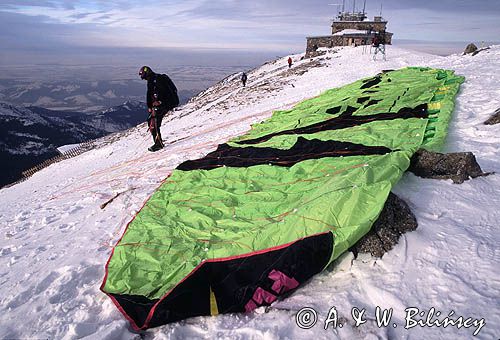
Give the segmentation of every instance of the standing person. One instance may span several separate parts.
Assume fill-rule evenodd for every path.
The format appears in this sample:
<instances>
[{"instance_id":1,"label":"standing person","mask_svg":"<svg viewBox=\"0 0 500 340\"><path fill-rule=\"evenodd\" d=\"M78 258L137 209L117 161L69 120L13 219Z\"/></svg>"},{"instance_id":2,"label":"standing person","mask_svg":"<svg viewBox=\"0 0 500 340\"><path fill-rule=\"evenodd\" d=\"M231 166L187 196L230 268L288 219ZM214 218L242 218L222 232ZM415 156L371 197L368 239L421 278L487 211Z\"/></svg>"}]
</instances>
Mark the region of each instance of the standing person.
<instances>
[{"instance_id":1,"label":"standing person","mask_svg":"<svg viewBox=\"0 0 500 340\"><path fill-rule=\"evenodd\" d=\"M288 67L291 68L292 64L292 59L290 56L288 59Z\"/></svg>"},{"instance_id":2,"label":"standing person","mask_svg":"<svg viewBox=\"0 0 500 340\"><path fill-rule=\"evenodd\" d=\"M179 100L176 87L170 78L164 74L157 74L148 66L140 67L139 74L142 80L147 80L147 104L149 115L147 120L148 122L149 130L153 136L154 144L147 149L152 152L158 151L164 147L161 135L160 128L163 117L171 110L179 105Z\"/></svg>"},{"instance_id":3,"label":"standing person","mask_svg":"<svg viewBox=\"0 0 500 340\"><path fill-rule=\"evenodd\" d=\"M367 38L365 38L362 40L363 50L362 54L366 54L367 50Z\"/></svg>"},{"instance_id":4,"label":"standing person","mask_svg":"<svg viewBox=\"0 0 500 340\"><path fill-rule=\"evenodd\" d=\"M367 31L367 35L366 44L370 44L370 49L369 53L371 54L373 44L371 44L369 43L373 41L373 38L371 38L373 30L373 26L370 25Z\"/></svg>"},{"instance_id":5,"label":"standing person","mask_svg":"<svg viewBox=\"0 0 500 340\"><path fill-rule=\"evenodd\" d=\"M385 43L384 38L385 32L378 32L373 39L373 44L372 44L375 49L373 57L373 60L376 60L376 56L379 51L380 51L383 56L383 60L386 60L385 49Z\"/></svg>"},{"instance_id":6,"label":"standing person","mask_svg":"<svg viewBox=\"0 0 500 340\"><path fill-rule=\"evenodd\" d=\"M244 87L246 86L247 78L247 74L244 72L243 72L241 77L241 81L242 81Z\"/></svg>"}]
</instances>

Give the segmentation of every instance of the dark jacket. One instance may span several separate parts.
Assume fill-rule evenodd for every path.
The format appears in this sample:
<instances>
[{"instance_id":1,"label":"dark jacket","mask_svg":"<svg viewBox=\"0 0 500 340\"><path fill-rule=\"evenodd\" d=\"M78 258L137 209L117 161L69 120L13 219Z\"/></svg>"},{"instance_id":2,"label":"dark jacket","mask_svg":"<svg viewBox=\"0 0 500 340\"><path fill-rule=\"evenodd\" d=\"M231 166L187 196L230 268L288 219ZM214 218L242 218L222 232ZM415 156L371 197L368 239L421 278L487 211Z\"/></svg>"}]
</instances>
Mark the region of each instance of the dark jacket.
<instances>
[{"instance_id":1,"label":"dark jacket","mask_svg":"<svg viewBox=\"0 0 500 340\"><path fill-rule=\"evenodd\" d=\"M153 102L157 101L161 102L160 107L162 111L167 111L172 109L179 105L179 99L177 93L177 89L173 82L167 75L163 74L155 74L148 80L147 87L147 105L149 109L153 109Z\"/></svg>"},{"instance_id":2,"label":"dark jacket","mask_svg":"<svg viewBox=\"0 0 500 340\"><path fill-rule=\"evenodd\" d=\"M379 45L383 45L385 44L384 35L380 33L378 34L376 34L372 41L374 47L378 47Z\"/></svg>"}]
</instances>

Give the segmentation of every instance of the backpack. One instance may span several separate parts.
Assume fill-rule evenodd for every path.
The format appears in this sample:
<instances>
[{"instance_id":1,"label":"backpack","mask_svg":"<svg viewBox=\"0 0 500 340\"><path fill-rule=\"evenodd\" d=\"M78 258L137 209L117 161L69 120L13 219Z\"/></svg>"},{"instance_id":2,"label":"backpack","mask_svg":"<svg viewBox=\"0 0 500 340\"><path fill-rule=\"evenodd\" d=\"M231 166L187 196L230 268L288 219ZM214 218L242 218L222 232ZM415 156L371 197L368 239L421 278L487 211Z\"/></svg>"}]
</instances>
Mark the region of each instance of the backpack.
<instances>
[{"instance_id":1,"label":"backpack","mask_svg":"<svg viewBox=\"0 0 500 340\"><path fill-rule=\"evenodd\" d=\"M163 89L164 93L163 93L166 99L166 103L164 100L165 109L170 110L178 106L180 101L177 93L177 89L175 85L172 80L168 76L164 74L159 74L158 77Z\"/></svg>"}]
</instances>

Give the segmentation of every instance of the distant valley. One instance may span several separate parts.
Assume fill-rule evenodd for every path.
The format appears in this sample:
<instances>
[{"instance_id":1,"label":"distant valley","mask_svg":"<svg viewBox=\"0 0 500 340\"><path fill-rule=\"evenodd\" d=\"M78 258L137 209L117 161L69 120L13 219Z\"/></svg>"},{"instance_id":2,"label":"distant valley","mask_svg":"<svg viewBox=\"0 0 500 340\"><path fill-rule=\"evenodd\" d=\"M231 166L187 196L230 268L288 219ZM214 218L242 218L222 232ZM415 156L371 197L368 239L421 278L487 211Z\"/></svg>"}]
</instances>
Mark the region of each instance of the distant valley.
<instances>
[{"instance_id":1,"label":"distant valley","mask_svg":"<svg viewBox=\"0 0 500 340\"><path fill-rule=\"evenodd\" d=\"M0 101L19 106L35 106L58 111L69 111L90 113L100 111L115 106L120 105L129 100L145 101L146 82L139 78L135 67L74 66L44 65L36 65L27 67L0 67L1 76L0 81ZM173 80L177 87L181 105L198 93L230 74L240 71L240 67L210 67L179 66L156 70L160 73L167 73Z\"/></svg>"},{"instance_id":2,"label":"distant valley","mask_svg":"<svg viewBox=\"0 0 500 340\"><path fill-rule=\"evenodd\" d=\"M19 107L9 104L0 102L0 161L3 166L0 178L0 187L19 179L23 171L59 154L57 148L63 145L80 143L135 126L145 121L146 117L145 103L134 101L128 101L123 104L95 113L82 113L62 111L55 111L33 106L29 107Z\"/></svg>"},{"instance_id":3,"label":"distant valley","mask_svg":"<svg viewBox=\"0 0 500 340\"><path fill-rule=\"evenodd\" d=\"M34 81L12 80L0 80L0 100L9 103L20 106L35 106L53 110L62 111L84 112L86 113L99 111L110 107L119 105L129 100L145 101L145 83L137 80L101 81L64 81L50 82ZM204 88L188 90L179 89L179 95L181 102L185 102Z\"/></svg>"}]
</instances>

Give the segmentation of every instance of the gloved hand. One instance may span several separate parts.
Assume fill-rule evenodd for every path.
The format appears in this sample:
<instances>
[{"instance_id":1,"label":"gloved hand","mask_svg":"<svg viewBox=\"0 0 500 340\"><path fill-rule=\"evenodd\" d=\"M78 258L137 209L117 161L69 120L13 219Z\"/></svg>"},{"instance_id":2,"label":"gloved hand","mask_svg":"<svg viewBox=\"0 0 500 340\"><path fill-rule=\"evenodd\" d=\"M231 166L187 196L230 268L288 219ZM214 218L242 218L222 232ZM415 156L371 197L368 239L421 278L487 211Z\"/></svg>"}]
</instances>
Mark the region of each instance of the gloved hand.
<instances>
[{"instance_id":1,"label":"gloved hand","mask_svg":"<svg viewBox=\"0 0 500 340\"><path fill-rule=\"evenodd\" d=\"M151 131L151 122L153 118L152 113L152 109L148 109L149 112L150 110L150 114L148 115L147 122L147 127L148 131Z\"/></svg>"}]
</instances>

